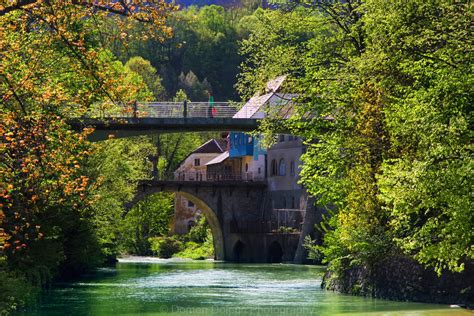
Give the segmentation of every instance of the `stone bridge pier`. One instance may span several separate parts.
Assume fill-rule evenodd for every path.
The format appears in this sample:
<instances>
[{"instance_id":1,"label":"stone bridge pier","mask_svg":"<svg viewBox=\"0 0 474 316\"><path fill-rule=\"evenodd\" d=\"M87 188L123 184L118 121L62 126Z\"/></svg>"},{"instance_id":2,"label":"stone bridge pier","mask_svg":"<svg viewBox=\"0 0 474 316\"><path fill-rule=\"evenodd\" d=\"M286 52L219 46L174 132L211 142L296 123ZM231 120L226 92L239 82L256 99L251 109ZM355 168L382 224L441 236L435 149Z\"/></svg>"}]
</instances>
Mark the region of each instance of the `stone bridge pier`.
<instances>
[{"instance_id":1,"label":"stone bridge pier","mask_svg":"<svg viewBox=\"0 0 474 316\"><path fill-rule=\"evenodd\" d=\"M184 181L148 180L140 182L135 198L127 205L128 209L148 195L160 192L178 192L194 203L202 211L210 226L213 235L215 252L215 259L238 262L270 262L293 261L299 238L299 234L282 234L272 233L270 227L266 227L264 219L266 187L266 182L242 182Z\"/></svg>"}]
</instances>

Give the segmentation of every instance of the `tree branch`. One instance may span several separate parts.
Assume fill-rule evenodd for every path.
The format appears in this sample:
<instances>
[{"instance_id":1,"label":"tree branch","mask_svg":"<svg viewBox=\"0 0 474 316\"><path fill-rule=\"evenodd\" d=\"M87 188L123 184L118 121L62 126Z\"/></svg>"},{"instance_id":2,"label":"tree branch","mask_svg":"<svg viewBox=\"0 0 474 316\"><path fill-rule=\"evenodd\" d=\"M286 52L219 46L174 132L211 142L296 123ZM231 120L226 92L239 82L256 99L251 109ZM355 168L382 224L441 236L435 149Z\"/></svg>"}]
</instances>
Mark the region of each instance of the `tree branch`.
<instances>
[{"instance_id":1,"label":"tree branch","mask_svg":"<svg viewBox=\"0 0 474 316\"><path fill-rule=\"evenodd\" d=\"M24 7L33 4L37 2L37 0L21 0L17 2L16 3L16 4L9 6L6 7L0 6L0 16L6 15L7 13L12 12L16 10L22 9Z\"/></svg>"},{"instance_id":2,"label":"tree branch","mask_svg":"<svg viewBox=\"0 0 474 316\"><path fill-rule=\"evenodd\" d=\"M83 0L72 0L71 4L91 8L123 16L131 17L137 21L147 23L151 22L151 20L138 17L134 16L132 8L126 2L122 0L118 2L114 3L110 3L110 5L98 5L91 1ZM0 6L0 16L4 16L8 13L18 10L23 9L28 6L35 4L38 4L39 0L19 0L13 5L5 7ZM120 8L115 8L116 4L120 4ZM147 8L149 8L152 3L148 3Z\"/></svg>"}]
</instances>

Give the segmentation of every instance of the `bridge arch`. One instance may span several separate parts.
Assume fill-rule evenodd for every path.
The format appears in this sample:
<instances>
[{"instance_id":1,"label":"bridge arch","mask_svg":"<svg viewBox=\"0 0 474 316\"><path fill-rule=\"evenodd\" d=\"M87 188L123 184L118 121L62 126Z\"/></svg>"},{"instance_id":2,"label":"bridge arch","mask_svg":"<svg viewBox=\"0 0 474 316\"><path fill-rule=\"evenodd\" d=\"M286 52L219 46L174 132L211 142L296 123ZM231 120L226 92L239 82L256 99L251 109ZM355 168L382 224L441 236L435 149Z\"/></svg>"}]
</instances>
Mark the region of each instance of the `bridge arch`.
<instances>
[{"instance_id":1,"label":"bridge arch","mask_svg":"<svg viewBox=\"0 0 474 316\"><path fill-rule=\"evenodd\" d=\"M146 197L150 195L162 192L180 193L184 197L192 202L201 210L209 224L212 233L214 246L215 258L217 260L224 260L224 256L225 252L224 247L224 238L221 225L215 211L205 202L197 196L185 191L180 190L180 191L165 187L156 187L158 188L151 189L144 191L139 191L131 202L126 205L127 212L137 203L142 200Z\"/></svg>"},{"instance_id":2,"label":"bridge arch","mask_svg":"<svg viewBox=\"0 0 474 316\"><path fill-rule=\"evenodd\" d=\"M281 263L283 258L283 251L282 247L278 241L273 241L270 246L268 250L268 257L267 262L272 263Z\"/></svg>"}]
</instances>

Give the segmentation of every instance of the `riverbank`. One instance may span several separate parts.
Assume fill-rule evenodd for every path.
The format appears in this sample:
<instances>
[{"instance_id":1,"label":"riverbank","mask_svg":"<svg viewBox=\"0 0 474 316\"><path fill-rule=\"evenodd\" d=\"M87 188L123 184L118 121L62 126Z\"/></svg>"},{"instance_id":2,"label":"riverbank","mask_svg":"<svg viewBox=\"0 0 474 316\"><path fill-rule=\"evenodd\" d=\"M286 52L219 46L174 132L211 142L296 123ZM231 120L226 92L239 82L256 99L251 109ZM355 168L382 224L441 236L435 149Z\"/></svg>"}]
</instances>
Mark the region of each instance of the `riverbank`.
<instances>
[{"instance_id":1,"label":"riverbank","mask_svg":"<svg viewBox=\"0 0 474 316\"><path fill-rule=\"evenodd\" d=\"M400 256L388 258L371 268L358 266L351 267L346 269L336 277L327 272L324 277L322 284L325 289L347 294L399 301L406 301L458 305L470 309L474 307L473 299L474 269L473 265L466 265L463 273L444 272L439 278L434 271L425 268L410 258Z\"/></svg>"}]
</instances>

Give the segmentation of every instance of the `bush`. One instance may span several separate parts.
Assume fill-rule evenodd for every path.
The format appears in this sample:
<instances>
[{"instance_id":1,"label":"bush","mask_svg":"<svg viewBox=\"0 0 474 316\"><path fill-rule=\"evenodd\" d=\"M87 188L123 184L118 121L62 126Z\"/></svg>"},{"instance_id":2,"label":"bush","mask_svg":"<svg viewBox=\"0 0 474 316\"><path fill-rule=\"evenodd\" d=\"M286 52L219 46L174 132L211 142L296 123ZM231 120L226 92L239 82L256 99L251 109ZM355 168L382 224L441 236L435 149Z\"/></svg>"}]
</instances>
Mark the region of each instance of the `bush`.
<instances>
[{"instance_id":1,"label":"bush","mask_svg":"<svg viewBox=\"0 0 474 316\"><path fill-rule=\"evenodd\" d=\"M284 226L279 226L277 232L280 233L294 233L298 232L296 228Z\"/></svg>"},{"instance_id":2,"label":"bush","mask_svg":"<svg viewBox=\"0 0 474 316\"><path fill-rule=\"evenodd\" d=\"M26 279L26 278L20 275L16 275L8 271L2 259L0 257L0 315L7 315L11 312L23 307L35 297L39 289L31 285Z\"/></svg>"},{"instance_id":3,"label":"bush","mask_svg":"<svg viewBox=\"0 0 474 316\"><path fill-rule=\"evenodd\" d=\"M214 249L212 233L210 229L206 226L207 227L204 231L204 235L203 242L199 242L191 241L186 242L183 250L175 254L173 257L184 258L188 258L196 260L202 260L214 257Z\"/></svg>"},{"instance_id":4,"label":"bush","mask_svg":"<svg viewBox=\"0 0 474 316\"><path fill-rule=\"evenodd\" d=\"M207 242L203 244L198 244L194 242L189 242L187 243L186 243L183 250L173 255L173 257L180 258L187 258L195 260L202 260L206 259L213 258L214 254L214 249L212 243L210 244Z\"/></svg>"},{"instance_id":5,"label":"bush","mask_svg":"<svg viewBox=\"0 0 474 316\"><path fill-rule=\"evenodd\" d=\"M151 245L151 248L154 254L161 258L169 258L183 249L183 241L179 240L177 236L173 236L169 237L153 237L148 239Z\"/></svg>"}]
</instances>

